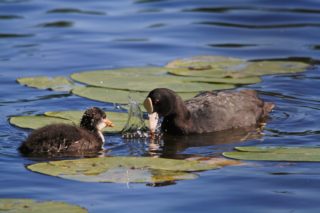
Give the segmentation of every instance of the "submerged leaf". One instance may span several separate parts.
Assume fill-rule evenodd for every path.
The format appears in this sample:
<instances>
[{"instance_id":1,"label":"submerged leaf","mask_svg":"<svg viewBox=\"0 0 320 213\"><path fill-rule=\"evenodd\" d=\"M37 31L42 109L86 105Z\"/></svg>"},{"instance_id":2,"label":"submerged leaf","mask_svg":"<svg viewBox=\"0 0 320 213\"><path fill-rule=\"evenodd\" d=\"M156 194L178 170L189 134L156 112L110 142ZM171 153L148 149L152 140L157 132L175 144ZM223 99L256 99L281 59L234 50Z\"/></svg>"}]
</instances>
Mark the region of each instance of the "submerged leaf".
<instances>
[{"instance_id":1,"label":"submerged leaf","mask_svg":"<svg viewBox=\"0 0 320 213\"><path fill-rule=\"evenodd\" d=\"M33 77L19 78L17 80L19 84L25 85L29 87L34 87L40 89L47 89L59 91L70 91L74 86L74 84L69 80L65 77L60 76L56 77L38 76L37 77Z\"/></svg>"},{"instance_id":2,"label":"submerged leaf","mask_svg":"<svg viewBox=\"0 0 320 213\"><path fill-rule=\"evenodd\" d=\"M247 147L238 147L234 148L238 151L232 152L226 152L222 154L226 157L242 160L246 160L269 161L284 161L307 162L320 162L320 148L306 147L256 147L251 146Z\"/></svg>"},{"instance_id":3,"label":"submerged leaf","mask_svg":"<svg viewBox=\"0 0 320 213\"><path fill-rule=\"evenodd\" d=\"M220 167L214 164L203 163L196 161L179 160L145 157L106 157L104 158L90 158L75 160L68 160L47 162L30 165L26 167L32 171L68 179L90 182L114 182L121 183L125 182L150 183L156 183L168 181L187 179L193 179L198 176L189 172L194 171L200 171L219 168Z\"/></svg>"},{"instance_id":4,"label":"submerged leaf","mask_svg":"<svg viewBox=\"0 0 320 213\"><path fill-rule=\"evenodd\" d=\"M36 213L49 212L70 213L86 213L89 212L85 209L81 207L74 205L68 204L63 202L47 201L37 201L29 199L0 199L0 212L8 212L31 213L29 212Z\"/></svg>"}]
</instances>

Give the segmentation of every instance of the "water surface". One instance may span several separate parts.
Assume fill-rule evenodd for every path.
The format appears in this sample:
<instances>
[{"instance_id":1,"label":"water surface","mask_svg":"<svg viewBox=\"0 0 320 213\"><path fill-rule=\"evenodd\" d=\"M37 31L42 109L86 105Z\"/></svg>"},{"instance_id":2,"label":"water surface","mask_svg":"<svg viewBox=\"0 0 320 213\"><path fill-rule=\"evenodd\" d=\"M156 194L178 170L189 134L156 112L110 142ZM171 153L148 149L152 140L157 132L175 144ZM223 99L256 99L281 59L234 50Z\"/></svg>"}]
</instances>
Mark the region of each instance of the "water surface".
<instances>
[{"instance_id":1,"label":"water surface","mask_svg":"<svg viewBox=\"0 0 320 213\"><path fill-rule=\"evenodd\" d=\"M126 67L131 66L165 65L169 60L197 55L221 55L253 60L270 59L275 60L284 59L309 62L314 66L303 73L284 75L265 76L262 83L246 86L259 91L262 98L277 105L264 132L264 136L243 141L239 140L240 133L234 133L236 137L226 137L233 134L212 134L200 136L167 138L159 142L157 150L151 147L148 140L123 140L120 135L106 135L108 155L117 156L145 156L156 155L161 157L180 158L195 156L219 156L221 152L231 150L234 146L245 145L268 145L311 146L316 147L320 145L320 99L319 95L320 83L319 65L320 27L320 2L316 0L285 0L281 1L235 0L220 1L212 0L132 0L84 1L4 0L0 0L0 100L0 198L31 198L39 200L65 201L85 207L91 212L274 212L320 212L319 200L320 172L319 163L288 163L282 162L254 163L239 167L230 167L198 173L199 178L191 181L181 181L162 187L154 187L144 184L85 183L65 180L30 172L24 166L37 161L20 156L16 149L29 132L9 125L8 118L12 115L40 114L46 111L85 109L90 106L98 106L110 110L114 110L114 105L92 101L66 93L38 90L20 86L14 81L17 77L40 75L52 76L61 75L68 75L76 71Z\"/></svg>"}]
</instances>

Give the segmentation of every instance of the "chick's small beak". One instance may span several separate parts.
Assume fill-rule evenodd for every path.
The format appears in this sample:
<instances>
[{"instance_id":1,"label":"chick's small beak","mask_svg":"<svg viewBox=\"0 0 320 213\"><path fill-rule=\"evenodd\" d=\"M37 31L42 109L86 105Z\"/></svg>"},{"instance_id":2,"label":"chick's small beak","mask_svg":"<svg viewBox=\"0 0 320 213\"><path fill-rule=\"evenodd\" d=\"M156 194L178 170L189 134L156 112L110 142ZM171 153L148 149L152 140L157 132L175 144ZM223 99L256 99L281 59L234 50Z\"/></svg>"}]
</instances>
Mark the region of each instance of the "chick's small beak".
<instances>
[{"instance_id":1,"label":"chick's small beak","mask_svg":"<svg viewBox=\"0 0 320 213\"><path fill-rule=\"evenodd\" d=\"M114 125L109 119L105 118L104 121L104 122L106 125L106 127L114 127Z\"/></svg>"}]
</instances>

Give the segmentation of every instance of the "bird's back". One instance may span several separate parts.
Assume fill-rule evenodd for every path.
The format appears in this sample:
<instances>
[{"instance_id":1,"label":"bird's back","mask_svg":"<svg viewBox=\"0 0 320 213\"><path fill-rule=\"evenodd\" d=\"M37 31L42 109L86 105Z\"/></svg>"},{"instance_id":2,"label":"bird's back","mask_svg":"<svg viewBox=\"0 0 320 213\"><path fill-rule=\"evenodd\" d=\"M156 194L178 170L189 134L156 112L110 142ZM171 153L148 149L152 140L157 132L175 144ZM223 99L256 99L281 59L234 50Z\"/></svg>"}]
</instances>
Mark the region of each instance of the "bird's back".
<instances>
[{"instance_id":1,"label":"bird's back","mask_svg":"<svg viewBox=\"0 0 320 213\"><path fill-rule=\"evenodd\" d=\"M37 154L54 155L58 153L69 152L80 152L84 150L88 150L93 147L96 147L97 149L101 149L102 142L99 141L97 137L87 131L75 126L64 124L52 124L38 129L32 132L26 140L22 144L19 149L22 153L27 154Z\"/></svg>"},{"instance_id":2,"label":"bird's back","mask_svg":"<svg viewBox=\"0 0 320 213\"><path fill-rule=\"evenodd\" d=\"M238 92L225 91L223 92L205 92L185 102L187 107L190 112L192 123L192 129L190 132L198 133L218 131L235 128L250 126L255 125L271 111L274 105L270 103L266 103L259 99L256 92L251 90L245 90Z\"/></svg>"}]
</instances>

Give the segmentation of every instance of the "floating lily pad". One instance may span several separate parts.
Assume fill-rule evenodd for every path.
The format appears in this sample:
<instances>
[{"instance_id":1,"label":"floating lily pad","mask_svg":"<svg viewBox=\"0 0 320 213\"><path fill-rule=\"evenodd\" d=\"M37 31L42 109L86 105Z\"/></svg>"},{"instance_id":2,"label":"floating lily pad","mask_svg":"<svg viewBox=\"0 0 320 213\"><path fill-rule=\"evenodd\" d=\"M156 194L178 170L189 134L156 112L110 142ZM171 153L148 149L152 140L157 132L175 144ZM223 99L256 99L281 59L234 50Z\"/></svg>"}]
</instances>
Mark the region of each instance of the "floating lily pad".
<instances>
[{"instance_id":1,"label":"floating lily pad","mask_svg":"<svg viewBox=\"0 0 320 213\"><path fill-rule=\"evenodd\" d=\"M74 205L68 204L63 202L45 201L36 201L29 199L0 199L0 212L15 213L13 212L26 213L31 213L29 212L36 213L50 212L69 213L86 213L89 212L85 209L81 207Z\"/></svg>"},{"instance_id":2,"label":"floating lily pad","mask_svg":"<svg viewBox=\"0 0 320 213\"><path fill-rule=\"evenodd\" d=\"M73 94L93 100L95 100L105 102L123 104L128 104L129 100L129 96L130 97L138 102L142 102L144 100L148 93L146 92L139 92L133 91L119 90L111 89L100 87L77 87L72 90Z\"/></svg>"},{"instance_id":3,"label":"floating lily pad","mask_svg":"<svg viewBox=\"0 0 320 213\"><path fill-rule=\"evenodd\" d=\"M232 77L213 78L211 76L210 78L206 77L194 77L190 76L192 77L186 77L186 79L190 78L189 82L190 81L193 82L197 82L214 83L229 84L242 85L249 84L253 84L261 82L261 78L257 76L251 76L238 78Z\"/></svg>"},{"instance_id":4,"label":"floating lily pad","mask_svg":"<svg viewBox=\"0 0 320 213\"><path fill-rule=\"evenodd\" d=\"M76 124L69 120L59 118L51 117L40 115L36 115L34 116L14 116L9 119L10 124L14 125L21 128L37 129L46 125L60 123L62 123L74 125Z\"/></svg>"},{"instance_id":5,"label":"floating lily pad","mask_svg":"<svg viewBox=\"0 0 320 213\"><path fill-rule=\"evenodd\" d=\"M226 57L222 56L194 56L194 57L183 59L177 59L170 62L165 66L168 68L185 68L189 70L201 71L206 70L216 70L225 71L235 66L245 63L245 61L237 58Z\"/></svg>"},{"instance_id":6,"label":"floating lily pad","mask_svg":"<svg viewBox=\"0 0 320 213\"><path fill-rule=\"evenodd\" d=\"M108 70L91 71L71 74L71 78L75 80L90 85L87 87L76 87L71 81L64 77L56 77L52 78L46 77L21 78L16 80L21 84L36 88L58 90L68 91L73 88L72 93L86 98L99 101L123 104L127 104L129 96L138 102L142 102L149 91L156 88L163 87L171 89L179 93L184 99L188 99L192 97L197 93L201 91L230 89L235 87L235 85L250 84L261 82L260 76L265 75L281 73L292 73L305 71L309 65L301 62L285 61L246 61L241 59L221 56L197 56L191 58L175 60L169 63L164 67L137 67Z\"/></svg>"},{"instance_id":7,"label":"floating lily pad","mask_svg":"<svg viewBox=\"0 0 320 213\"><path fill-rule=\"evenodd\" d=\"M145 157L106 157L104 158L90 158L75 160L67 160L38 163L28 166L27 168L32 171L49 175L56 176L67 179L89 182L114 182L121 183L125 182L148 183L156 183L168 181L187 179L193 179L198 176L189 172L196 171L200 171L219 168L219 165L204 163L197 161L179 160Z\"/></svg>"},{"instance_id":8,"label":"floating lily pad","mask_svg":"<svg viewBox=\"0 0 320 213\"><path fill-rule=\"evenodd\" d=\"M320 162L320 148L306 147L258 147L251 146L247 147L234 147L238 151L232 152L226 152L222 154L226 157L241 160L246 160L269 161L284 161L307 162Z\"/></svg>"},{"instance_id":9,"label":"floating lily pad","mask_svg":"<svg viewBox=\"0 0 320 213\"><path fill-rule=\"evenodd\" d=\"M139 68L141 69L140 73L138 68L129 68L125 69L98 71L91 71L71 74L71 78L77 81L90 85L98 87L104 87L114 89L148 92L155 88L164 87L171 89L177 92L197 92L201 91L214 90L227 89L234 88L234 85L230 84L215 84L192 82L185 80L187 79L171 75L166 75L166 71L163 70L163 68Z\"/></svg>"},{"instance_id":10,"label":"floating lily pad","mask_svg":"<svg viewBox=\"0 0 320 213\"><path fill-rule=\"evenodd\" d=\"M62 119L69 120L76 125L79 125L80 123L80 121L83 115L84 111L49 111L44 113L45 117L49 117L58 118ZM106 116L109 116L109 112L108 115Z\"/></svg>"},{"instance_id":11,"label":"floating lily pad","mask_svg":"<svg viewBox=\"0 0 320 213\"><path fill-rule=\"evenodd\" d=\"M59 112L46 112L45 115L25 116L15 116L10 118L10 123L14 125L19 127L24 128L36 129L50 124L57 123L62 123L74 125L79 125L82 116L85 111L63 111ZM106 112L108 118L112 121L115 126L111 128L108 127L103 130L106 133L119 133L125 126L128 118L128 114L126 113L110 112Z\"/></svg>"},{"instance_id":12,"label":"floating lily pad","mask_svg":"<svg viewBox=\"0 0 320 213\"><path fill-rule=\"evenodd\" d=\"M46 89L58 91L70 91L74 86L74 84L69 80L65 77L60 76L56 77L36 76L38 77L34 77L18 78L17 80L19 84L25 85L29 87L32 87L40 89Z\"/></svg>"},{"instance_id":13,"label":"floating lily pad","mask_svg":"<svg viewBox=\"0 0 320 213\"><path fill-rule=\"evenodd\" d=\"M247 75L248 76L258 76L276 74L293 73L302 72L306 70L309 66L308 64L302 62L284 61L259 61L255 62L250 62L249 64L243 71L243 73ZM237 72L242 72L241 69Z\"/></svg>"},{"instance_id":14,"label":"floating lily pad","mask_svg":"<svg viewBox=\"0 0 320 213\"><path fill-rule=\"evenodd\" d=\"M209 77L214 78L227 78L239 79L240 82L245 80L241 78L246 78L250 76L258 76L274 74L289 73L293 73L305 71L309 65L305 63L300 62L286 61L246 61L234 58L225 57L219 56L198 56L187 59L177 60L173 61L166 65L166 66L171 74L185 76ZM232 81L236 84L236 80Z\"/></svg>"},{"instance_id":15,"label":"floating lily pad","mask_svg":"<svg viewBox=\"0 0 320 213\"><path fill-rule=\"evenodd\" d=\"M122 104L128 104L129 98L130 97L134 100L140 103L142 103L147 96L149 92L138 92L134 91L118 90L111 89L99 87L76 87L76 88L72 90L72 93L79 96L94 100L105 102L115 103ZM185 100L189 99L193 97L198 93L195 92L192 92L188 93L177 93Z\"/></svg>"}]
</instances>

